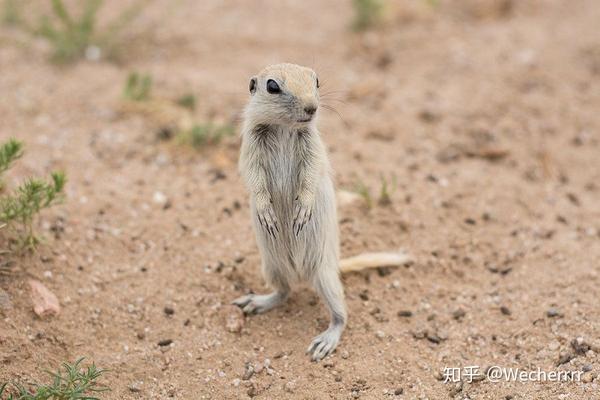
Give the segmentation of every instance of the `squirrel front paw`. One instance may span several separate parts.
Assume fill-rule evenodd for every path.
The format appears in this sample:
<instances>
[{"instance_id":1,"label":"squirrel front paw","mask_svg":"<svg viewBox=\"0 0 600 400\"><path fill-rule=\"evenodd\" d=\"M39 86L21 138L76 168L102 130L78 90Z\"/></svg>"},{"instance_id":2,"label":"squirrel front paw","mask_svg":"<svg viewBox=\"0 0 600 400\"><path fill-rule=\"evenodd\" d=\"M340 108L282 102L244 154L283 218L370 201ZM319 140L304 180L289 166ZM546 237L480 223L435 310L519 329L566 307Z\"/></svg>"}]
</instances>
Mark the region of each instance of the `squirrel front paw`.
<instances>
[{"instance_id":1,"label":"squirrel front paw","mask_svg":"<svg viewBox=\"0 0 600 400\"><path fill-rule=\"evenodd\" d=\"M303 227L308 223L312 216L312 205L306 203L297 199L296 204L294 215L293 227L293 231L296 236L298 236Z\"/></svg>"},{"instance_id":2,"label":"squirrel front paw","mask_svg":"<svg viewBox=\"0 0 600 400\"><path fill-rule=\"evenodd\" d=\"M257 214L258 220L261 225L274 239L279 230L277 223L277 218L274 211L273 207L271 203L266 203L261 207L257 209Z\"/></svg>"}]
</instances>

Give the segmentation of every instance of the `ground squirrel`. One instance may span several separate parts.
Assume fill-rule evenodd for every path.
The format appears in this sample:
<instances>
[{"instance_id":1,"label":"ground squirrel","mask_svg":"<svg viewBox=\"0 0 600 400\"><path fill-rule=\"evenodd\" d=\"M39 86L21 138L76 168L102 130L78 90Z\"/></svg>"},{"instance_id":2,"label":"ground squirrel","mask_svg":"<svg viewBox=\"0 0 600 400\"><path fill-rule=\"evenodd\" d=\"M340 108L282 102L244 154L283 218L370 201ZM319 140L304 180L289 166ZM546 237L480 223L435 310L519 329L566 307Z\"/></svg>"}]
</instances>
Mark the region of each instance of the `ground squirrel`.
<instances>
[{"instance_id":1,"label":"ground squirrel","mask_svg":"<svg viewBox=\"0 0 600 400\"><path fill-rule=\"evenodd\" d=\"M245 109L239 170L250 193L252 220L262 260L263 275L274 291L267 295L250 294L240 297L233 302L247 314L266 312L286 300L290 291L290 284L298 280L309 281L327 306L331 317L328 329L314 338L307 351L315 361L321 360L336 348L345 325L347 316L343 290L339 275L339 248L336 200L327 153L316 126L316 119L319 106L319 79L312 69L292 64L277 64L266 68L250 80L249 89L251 97ZM406 263L407 259L404 254L373 253L347 260L343 266L350 271L372 266Z\"/></svg>"}]
</instances>

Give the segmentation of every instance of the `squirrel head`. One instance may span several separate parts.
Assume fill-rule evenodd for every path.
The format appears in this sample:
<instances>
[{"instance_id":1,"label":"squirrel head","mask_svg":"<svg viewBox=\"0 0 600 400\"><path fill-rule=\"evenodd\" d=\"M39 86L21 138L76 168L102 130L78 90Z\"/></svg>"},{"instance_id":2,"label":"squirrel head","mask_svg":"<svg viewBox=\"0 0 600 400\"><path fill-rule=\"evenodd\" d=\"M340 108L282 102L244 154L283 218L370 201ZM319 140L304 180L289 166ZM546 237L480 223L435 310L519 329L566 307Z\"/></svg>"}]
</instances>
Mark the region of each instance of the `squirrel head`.
<instances>
[{"instance_id":1,"label":"squirrel head","mask_svg":"<svg viewBox=\"0 0 600 400\"><path fill-rule=\"evenodd\" d=\"M284 63L266 67L257 75L251 78L249 85L250 100L246 108L245 115L247 121L252 121L252 124L287 125L307 125L315 122L319 105L319 82L316 74L312 69L294 64Z\"/></svg>"}]
</instances>

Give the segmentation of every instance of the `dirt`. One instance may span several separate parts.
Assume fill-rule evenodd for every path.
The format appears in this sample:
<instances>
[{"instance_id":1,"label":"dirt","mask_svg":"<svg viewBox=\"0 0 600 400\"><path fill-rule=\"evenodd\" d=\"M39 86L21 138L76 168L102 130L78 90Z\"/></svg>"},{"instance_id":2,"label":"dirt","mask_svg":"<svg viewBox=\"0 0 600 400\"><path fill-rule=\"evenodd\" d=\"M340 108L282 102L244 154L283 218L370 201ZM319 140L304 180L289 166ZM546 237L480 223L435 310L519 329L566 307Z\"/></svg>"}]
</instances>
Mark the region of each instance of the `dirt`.
<instances>
[{"instance_id":1,"label":"dirt","mask_svg":"<svg viewBox=\"0 0 600 400\"><path fill-rule=\"evenodd\" d=\"M383 27L362 34L350 32L351 2L184 1L151 3L132 25L120 63L83 61L65 67L51 64L48 44L15 28L0 27L0 139L15 136L26 143L26 155L6 177L10 186L30 175L46 175L55 168L68 172L67 202L43 213L36 225L45 240L35 253L16 257L12 274L0 279L8 306L0 309L0 380L47 380L43 370L82 356L109 371L101 381L113 389L100 397L110 399L352 398L598 399L599 363L600 157L600 6L596 0L526 1L405 2L389 7ZM330 153L338 188L349 190L362 181L377 199L382 177L395 183L388 205L348 205L339 210L343 256L403 248L416 258L411 266L344 276L350 321L335 355L315 364L303 353L312 338L327 326L327 313L310 287L298 287L285 306L263 315L242 319L228 303L248 291L266 292L259 270L260 261L250 223L247 195L236 171L238 137L199 151L172 140L158 140L155 127L144 116L118 113L124 81L131 70L151 73L154 78L153 96L171 99L188 90L198 96L196 119L238 124L250 77L267 64L282 61L312 66L319 73L324 101L340 113L321 110L319 126ZM587 371L581 382L443 382L444 367L492 366L549 371ZM60 315L40 320L33 312L27 279L38 279L59 297ZM114 13L127 5L107 0Z\"/></svg>"}]
</instances>

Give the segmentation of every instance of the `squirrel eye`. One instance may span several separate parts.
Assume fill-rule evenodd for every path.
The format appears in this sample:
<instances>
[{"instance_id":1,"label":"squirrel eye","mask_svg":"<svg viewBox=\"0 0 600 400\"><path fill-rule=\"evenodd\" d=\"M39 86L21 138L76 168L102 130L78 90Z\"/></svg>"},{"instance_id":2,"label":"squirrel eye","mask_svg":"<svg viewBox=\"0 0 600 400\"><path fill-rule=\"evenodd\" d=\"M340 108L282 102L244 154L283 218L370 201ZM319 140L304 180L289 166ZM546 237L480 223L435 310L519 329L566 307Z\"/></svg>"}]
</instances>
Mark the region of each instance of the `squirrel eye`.
<instances>
[{"instance_id":1,"label":"squirrel eye","mask_svg":"<svg viewBox=\"0 0 600 400\"><path fill-rule=\"evenodd\" d=\"M270 79L267 82L267 89L268 93L274 94L282 92L279 86L274 80Z\"/></svg>"},{"instance_id":2,"label":"squirrel eye","mask_svg":"<svg viewBox=\"0 0 600 400\"><path fill-rule=\"evenodd\" d=\"M316 87L319 88L320 88L320 85L319 80L320 79L316 78Z\"/></svg>"}]
</instances>

